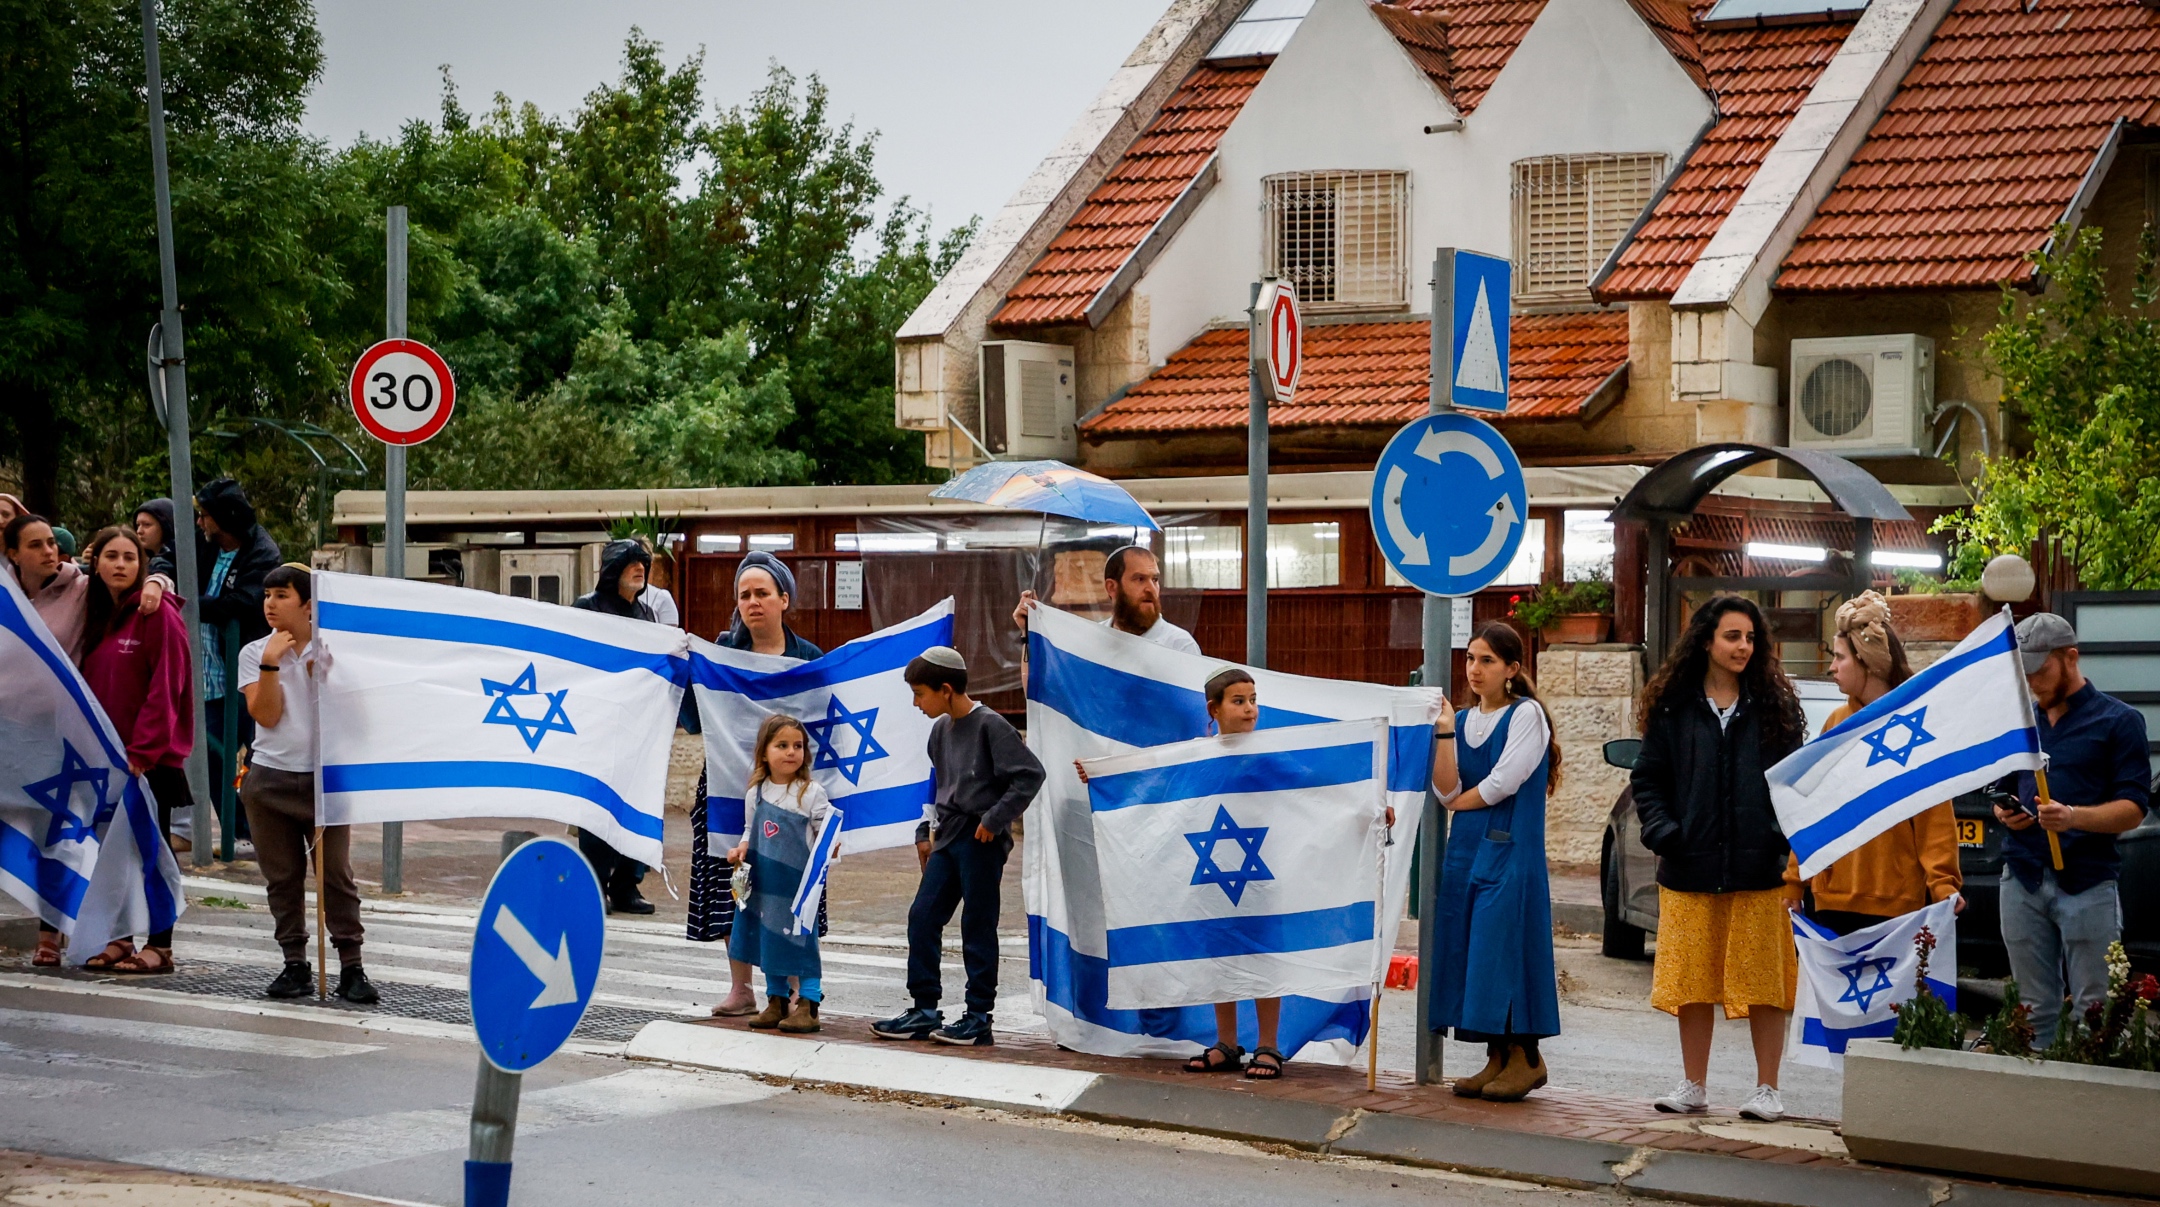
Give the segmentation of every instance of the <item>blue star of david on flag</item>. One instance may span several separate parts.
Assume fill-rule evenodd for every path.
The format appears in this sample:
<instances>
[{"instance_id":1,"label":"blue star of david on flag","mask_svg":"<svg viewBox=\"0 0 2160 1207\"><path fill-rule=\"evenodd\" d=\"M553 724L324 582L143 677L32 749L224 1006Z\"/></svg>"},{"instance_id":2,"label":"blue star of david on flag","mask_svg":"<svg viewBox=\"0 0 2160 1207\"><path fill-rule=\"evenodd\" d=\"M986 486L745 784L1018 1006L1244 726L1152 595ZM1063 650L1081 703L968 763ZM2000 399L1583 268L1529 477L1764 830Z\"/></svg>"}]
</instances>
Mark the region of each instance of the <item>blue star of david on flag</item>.
<instances>
[{"instance_id":1,"label":"blue star of david on flag","mask_svg":"<svg viewBox=\"0 0 2160 1207\"><path fill-rule=\"evenodd\" d=\"M1223 806L1219 805L1212 825L1206 830L1183 835L1196 853L1198 860L1191 882L1194 886L1215 884L1224 891L1233 905L1241 904L1242 893L1250 882L1275 878L1260 857L1260 849L1269 827L1240 827ZM1243 851L1243 862L1234 870L1224 870L1216 861L1215 852L1217 843L1225 840L1235 842Z\"/></svg>"},{"instance_id":2,"label":"blue star of david on flag","mask_svg":"<svg viewBox=\"0 0 2160 1207\"><path fill-rule=\"evenodd\" d=\"M850 710L836 695L829 696L824 719L807 721L805 728L816 747L812 770L837 769L852 784L859 784L864 765L869 762L888 757L888 751L872 736L879 710L876 706L858 711ZM843 726L856 734L853 753L843 755L834 739L835 730Z\"/></svg>"},{"instance_id":3,"label":"blue star of david on flag","mask_svg":"<svg viewBox=\"0 0 2160 1207\"><path fill-rule=\"evenodd\" d=\"M536 753L545 735L551 732L576 733L562 705L569 689L544 693L537 685L535 664L529 664L513 682L507 684L485 679L480 680L483 691L494 699L482 723L514 726L519 731L530 751ZM547 700L547 707L541 718L532 719L520 714L512 702L515 697L539 696Z\"/></svg>"},{"instance_id":4,"label":"blue star of david on flag","mask_svg":"<svg viewBox=\"0 0 2160 1207\"><path fill-rule=\"evenodd\" d=\"M1896 959L1888 957L1869 959L1863 954L1852 963L1838 967L1837 971L1848 979L1848 988L1839 1001L1856 1003L1859 1009L1864 1012L1870 1009L1874 996L1894 988L1887 972L1896 965ZM1873 972L1874 980L1863 989L1860 979Z\"/></svg>"},{"instance_id":5,"label":"blue star of david on flag","mask_svg":"<svg viewBox=\"0 0 2160 1207\"><path fill-rule=\"evenodd\" d=\"M1879 728L1861 739L1872 748L1866 765L1872 766L1887 760L1905 767L1913 750L1937 739L1923 728L1926 706L1922 706L1909 713L1895 713ZM1892 747L1893 731L1903 730L1903 742Z\"/></svg>"},{"instance_id":6,"label":"blue star of david on flag","mask_svg":"<svg viewBox=\"0 0 2160 1207\"><path fill-rule=\"evenodd\" d=\"M97 823L110 815L116 805L106 797L111 769L103 767L92 768L71 743L63 740L62 768L56 775L23 786L23 790L35 801L53 814L43 843L48 849L64 841L83 842L95 836ZM95 808L87 822L73 810L74 789L77 784L88 784L95 792Z\"/></svg>"}]
</instances>

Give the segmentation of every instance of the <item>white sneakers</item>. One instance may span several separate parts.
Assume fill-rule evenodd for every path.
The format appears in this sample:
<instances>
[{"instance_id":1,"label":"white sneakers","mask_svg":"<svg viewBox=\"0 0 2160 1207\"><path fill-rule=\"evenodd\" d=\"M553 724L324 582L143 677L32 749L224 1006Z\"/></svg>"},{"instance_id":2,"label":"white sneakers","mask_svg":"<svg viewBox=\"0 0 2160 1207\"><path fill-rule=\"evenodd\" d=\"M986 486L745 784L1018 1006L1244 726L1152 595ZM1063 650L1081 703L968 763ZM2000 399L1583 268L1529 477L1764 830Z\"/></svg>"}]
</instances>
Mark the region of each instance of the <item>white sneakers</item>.
<instances>
[{"instance_id":1,"label":"white sneakers","mask_svg":"<svg viewBox=\"0 0 2160 1207\"><path fill-rule=\"evenodd\" d=\"M1654 1107L1661 1112L1680 1114L1699 1114L1708 1111L1707 1089L1700 1083L1683 1079L1671 1093L1654 1100ZM1739 1113L1744 1118L1766 1122L1780 1121L1785 1113L1779 1089L1768 1085L1759 1085Z\"/></svg>"},{"instance_id":2,"label":"white sneakers","mask_svg":"<svg viewBox=\"0 0 2160 1207\"><path fill-rule=\"evenodd\" d=\"M1696 1114L1706 1112L1708 1104L1707 1092L1702 1084L1684 1078L1672 1092L1653 1101L1655 1108L1661 1112L1681 1114Z\"/></svg>"},{"instance_id":3,"label":"white sneakers","mask_svg":"<svg viewBox=\"0 0 2160 1207\"><path fill-rule=\"evenodd\" d=\"M1778 1122L1785 1114L1780 1093L1776 1087L1759 1084L1753 1095L1740 1110L1740 1115L1744 1118L1765 1122Z\"/></svg>"}]
</instances>

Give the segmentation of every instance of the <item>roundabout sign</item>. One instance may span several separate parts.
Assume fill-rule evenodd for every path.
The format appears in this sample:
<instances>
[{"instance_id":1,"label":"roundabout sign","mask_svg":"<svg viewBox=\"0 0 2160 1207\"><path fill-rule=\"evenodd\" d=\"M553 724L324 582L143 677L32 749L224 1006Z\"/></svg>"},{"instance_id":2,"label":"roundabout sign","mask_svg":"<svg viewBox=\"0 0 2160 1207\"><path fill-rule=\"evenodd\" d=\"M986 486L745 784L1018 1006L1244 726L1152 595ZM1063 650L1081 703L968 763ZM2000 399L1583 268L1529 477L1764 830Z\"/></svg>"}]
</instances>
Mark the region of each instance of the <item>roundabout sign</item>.
<instances>
[{"instance_id":1,"label":"roundabout sign","mask_svg":"<svg viewBox=\"0 0 2160 1207\"><path fill-rule=\"evenodd\" d=\"M1391 438L1376 467L1370 510L1373 531L1389 564L1413 585L1435 596L1466 596L1488 586L1511 564L1524 536L1528 509L1526 483L1519 459L1498 431L1480 419L1457 413L1441 413L1414 420Z\"/></svg>"}]
</instances>

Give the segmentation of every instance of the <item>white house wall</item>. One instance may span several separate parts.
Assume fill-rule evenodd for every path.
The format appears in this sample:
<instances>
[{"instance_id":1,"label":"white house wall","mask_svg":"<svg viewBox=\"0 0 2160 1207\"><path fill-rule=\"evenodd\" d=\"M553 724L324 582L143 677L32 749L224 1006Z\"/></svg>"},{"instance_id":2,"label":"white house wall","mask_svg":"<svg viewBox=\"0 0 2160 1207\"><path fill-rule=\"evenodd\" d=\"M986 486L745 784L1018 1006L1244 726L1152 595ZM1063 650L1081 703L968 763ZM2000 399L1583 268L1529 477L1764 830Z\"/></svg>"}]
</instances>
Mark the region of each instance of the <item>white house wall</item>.
<instances>
[{"instance_id":1,"label":"white house wall","mask_svg":"<svg viewBox=\"0 0 2160 1207\"><path fill-rule=\"evenodd\" d=\"M1423 314L1432 248L1455 245L1506 255L1510 249L1510 185L1514 161L1542 155L1663 152L1676 164L1712 113L1711 104L1624 0L1551 0L1460 133L1425 134L1423 128L1457 116L1362 0L1319 0L1219 143L1220 182L1135 289L1147 297L1148 345L1157 364L1214 321L1241 316L1261 259L1261 180L1275 173L1320 170L1396 170L1410 173L1408 240L1409 311Z\"/></svg>"}]
</instances>

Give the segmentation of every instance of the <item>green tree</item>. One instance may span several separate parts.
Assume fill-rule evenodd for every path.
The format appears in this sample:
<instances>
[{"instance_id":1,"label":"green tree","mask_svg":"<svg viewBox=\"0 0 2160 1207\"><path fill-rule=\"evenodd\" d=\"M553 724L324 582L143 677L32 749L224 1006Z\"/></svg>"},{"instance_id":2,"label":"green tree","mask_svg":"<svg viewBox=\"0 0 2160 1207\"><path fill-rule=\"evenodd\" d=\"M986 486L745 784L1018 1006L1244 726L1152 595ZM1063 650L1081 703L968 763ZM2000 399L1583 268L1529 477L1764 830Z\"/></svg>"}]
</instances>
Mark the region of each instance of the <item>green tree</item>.
<instances>
[{"instance_id":1,"label":"green tree","mask_svg":"<svg viewBox=\"0 0 2160 1207\"><path fill-rule=\"evenodd\" d=\"M2100 229L2088 228L2071 237L2058 233L2059 254L2035 257L2050 286L2043 298L2027 303L2006 291L1998 324L1985 337L1990 362L2003 381L2004 413L2021 427L2017 448L1986 461L1974 508L1953 522L1966 540L1989 552L2025 552L2043 534L2060 536L2089 588L2107 590L2160 588L2160 333L2152 313L2160 294L2153 231L2144 231L2127 297L2116 299L2107 288Z\"/></svg>"}]
</instances>

